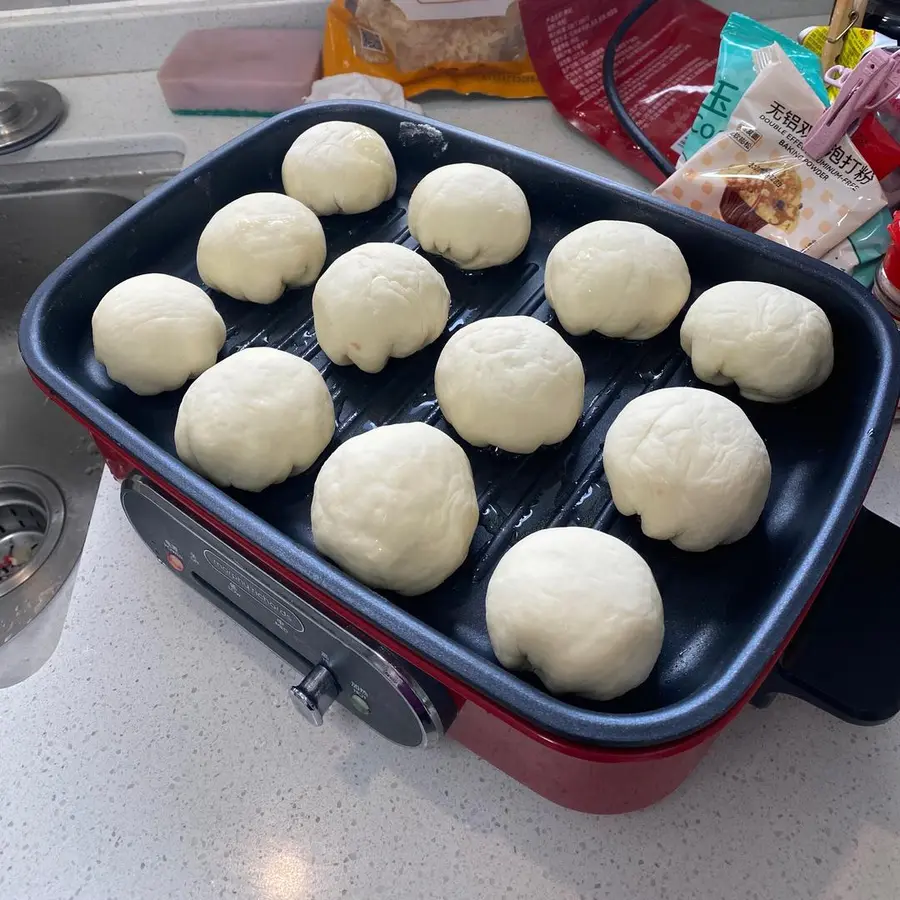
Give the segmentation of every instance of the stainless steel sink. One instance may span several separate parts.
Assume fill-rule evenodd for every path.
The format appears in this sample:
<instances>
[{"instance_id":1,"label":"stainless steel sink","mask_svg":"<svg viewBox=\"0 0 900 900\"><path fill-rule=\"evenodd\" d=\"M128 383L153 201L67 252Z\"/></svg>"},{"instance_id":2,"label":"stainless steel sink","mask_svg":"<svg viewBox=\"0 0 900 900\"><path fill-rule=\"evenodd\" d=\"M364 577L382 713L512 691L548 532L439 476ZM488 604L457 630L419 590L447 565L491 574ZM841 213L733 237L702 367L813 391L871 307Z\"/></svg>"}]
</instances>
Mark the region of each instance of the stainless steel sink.
<instances>
[{"instance_id":1,"label":"stainless steel sink","mask_svg":"<svg viewBox=\"0 0 900 900\"><path fill-rule=\"evenodd\" d=\"M178 168L177 161L170 159L163 165L135 167L139 172L82 178L43 170L41 180L21 183L5 180L0 166L0 647L19 633L56 594L75 565L84 542L102 470L102 460L87 431L45 397L31 379L18 353L17 330L25 304L42 280L79 247L128 208L138 198Z\"/></svg>"}]
</instances>

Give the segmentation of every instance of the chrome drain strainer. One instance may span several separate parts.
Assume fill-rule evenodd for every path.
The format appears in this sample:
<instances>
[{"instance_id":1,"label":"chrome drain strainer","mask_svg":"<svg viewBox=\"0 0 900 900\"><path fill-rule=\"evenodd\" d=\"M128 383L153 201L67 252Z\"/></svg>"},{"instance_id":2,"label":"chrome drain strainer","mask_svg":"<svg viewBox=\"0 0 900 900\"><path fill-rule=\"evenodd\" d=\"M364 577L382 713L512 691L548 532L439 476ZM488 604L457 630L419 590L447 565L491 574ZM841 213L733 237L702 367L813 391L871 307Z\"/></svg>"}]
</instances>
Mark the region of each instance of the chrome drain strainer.
<instances>
[{"instance_id":1,"label":"chrome drain strainer","mask_svg":"<svg viewBox=\"0 0 900 900\"><path fill-rule=\"evenodd\" d=\"M11 497L7 499L0 499L0 585L7 580L29 562L39 549L46 533L46 519L43 509L29 498Z\"/></svg>"},{"instance_id":2,"label":"chrome drain strainer","mask_svg":"<svg viewBox=\"0 0 900 900\"><path fill-rule=\"evenodd\" d=\"M49 479L36 471L15 467L0 467L0 598L24 582L37 571L53 550L60 537L65 517L65 508L63 498L57 486Z\"/></svg>"}]
</instances>

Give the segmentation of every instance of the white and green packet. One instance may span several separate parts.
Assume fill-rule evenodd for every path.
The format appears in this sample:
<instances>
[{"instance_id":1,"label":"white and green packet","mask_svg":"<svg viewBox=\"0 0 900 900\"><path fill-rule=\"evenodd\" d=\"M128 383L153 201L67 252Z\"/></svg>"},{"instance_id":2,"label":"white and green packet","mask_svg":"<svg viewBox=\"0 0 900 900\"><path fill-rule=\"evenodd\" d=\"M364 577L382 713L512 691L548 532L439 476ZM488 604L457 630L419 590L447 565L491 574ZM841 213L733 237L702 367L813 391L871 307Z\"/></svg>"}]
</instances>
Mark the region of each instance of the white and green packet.
<instances>
[{"instance_id":1,"label":"white and green packet","mask_svg":"<svg viewBox=\"0 0 900 900\"><path fill-rule=\"evenodd\" d=\"M746 90L758 75L754 54L765 62L772 54L765 49L777 43L826 107L830 101L822 76L819 58L811 51L794 41L742 14L732 13L723 28L715 81L712 89L704 101L692 126L674 146L680 154L679 165L727 128L732 113ZM887 227L891 220L890 210L882 209L821 258L825 261L848 273L865 286L871 287L879 263L890 243Z\"/></svg>"},{"instance_id":2,"label":"white and green packet","mask_svg":"<svg viewBox=\"0 0 900 900\"><path fill-rule=\"evenodd\" d=\"M777 43L825 105L829 103L827 91L822 77L820 60L815 54L790 38L742 14L732 13L728 18L722 32L715 80L712 88L700 107L691 129L684 136L680 155L686 159L692 156L715 136L726 129L732 114L740 99L757 75L753 60L753 51Z\"/></svg>"},{"instance_id":3,"label":"white and green packet","mask_svg":"<svg viewBox=\"0 0 900 900\"><path fill-rule=\"evenodd\" d=\"M826 108L780 45L773 44L752 53L759 74L737 104L726 129L711 140L655 190L654 194L814 257L826 259L843 242L850 241L833 262L853 267L855 231L869 226L869 220L887 206L884 194L873 172L848 137L844 137L827 156L815 160L805 154L802 143Z\"/></svg>"}]
</instances>

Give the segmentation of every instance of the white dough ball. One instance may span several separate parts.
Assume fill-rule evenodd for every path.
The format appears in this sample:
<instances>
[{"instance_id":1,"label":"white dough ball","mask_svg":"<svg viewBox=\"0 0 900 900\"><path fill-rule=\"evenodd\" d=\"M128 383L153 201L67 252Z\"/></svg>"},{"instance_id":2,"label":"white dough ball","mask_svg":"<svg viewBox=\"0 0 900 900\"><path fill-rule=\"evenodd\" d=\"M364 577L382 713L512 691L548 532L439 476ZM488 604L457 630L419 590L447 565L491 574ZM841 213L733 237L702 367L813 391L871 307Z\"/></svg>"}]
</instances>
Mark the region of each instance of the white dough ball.
<instances>
[{"instance_id":1,"label":"white dough ball","mask_svg":"<svg viewBox=\"0 0 900 900\"><path fill-rule=\"evenodd\" d=\"M274 348L248 348L235 353L207 371L190 386L179 407L175 430L177 455L190 467L218 485L250 491L260 491L308 469L327 446L334 432L334 408L328 389L320 373L305 360Z\"/></svg>"},{"instance_id":2,"label":"white dough ball","mask_svg":"<svg viewBox=\"0 0 900 900\"><path fill-rule=\"evenodd\" d=\"M396 188L396 167L391 153L383 138L371 128L352 122L330 121L317 124L303 132L292 144L283 161L282 176L285 193L303 203L319 216L341 213L352 214L369 211L392 197Z\"/></svg>"},{"instance_id":3,"label":"white dough ball","mask_svg":"<svg viewBox=\"0 0 900 900\"><path fill-rule=\"evenodd\" d=\"M332 361L339 365L355 364L364 371L374 373L381 371L389 358L405 358L433 342L444 330L448 318L450 295L443 278L428 261L410 249L391 243L367 243L359 246L342 255L329 267L316 284L312 301L316 334L320 347Z\"/></svg>"},{"instance_id":4,"label":"white dough ball","mask_svg":"<svg viewBox=\"0 0 900 900\"><path fill-rule=\"evenodd\" d=\"M703 381L717 385L736 384L743 396L752 400L775 403L793 400L819 387L831 374L834 356L832 331L828 318L820 307L802 295L778 286L762 282L727 282L713 287L701 294L690 308L681 327L681 346L690 357L695 374Z\"/></svg>"},{"instance_id":5,"label":"white dough ball","mask_svg":"<svg viewBox=\"0 0 900 900\"><path fill-rule=\"evenodd\" d=\"M97 360L104 365L110 378L140 395L151 395L179 388L187 381L215 364L217 355L225 341L226 327L212 301L201 288L187 281L166 274L144 274L127 279L114 287L103 297L93 313L92 328L94 351Z\"/></svg>"},{"instance_id":6,"label":"white dough ball","mask_svg":"<svg viewBox=\"0 0 900 900\"><path fill-rule=\"evenodd\" d=\"M622 515L639 514L643 533L652 538L671 541L682 550L705 551L717 545L735 542L748 534L762 514L770 486L771 466L766 446L743 411L733 402L711 391L683 387L656 390L632 400L617 416L606 435L603 460L614 503Z\"/></svg>"},{"instance_id":7,"label":"white dough ball","mask_svg":"<svg viewBox=\"0 0 900 900\"><path fill-rule=\"evenodd\" d=\"M513 453L531 453L541 445L558 443L569 435L579 420L584 402L584 370L578 355L557 332L529 315L482 319L466 326L450 337L439 358L435 372L435 391L442 413L460 436L475 446L495 446Z\"/></svg>"},{"instance_id":8,"label":"white dough ball","mask_svg":"<svg viewBox=\"0 0 900 900\"><path fill-rule=\"evenodd\" d=\"M373 588L390 589L411 597L431 590L448 578L464 561L478 523L479 513L470 464L462 448L443 432L421 422L380 426L351 438L336 449L322 467L315 484L311 514L313 537L317 548L347 572Z\"/></svg>"},{"instance_id":9,"label":"white dough ball","mask_svg":"<svg viewBox=\"0 0 900 900\"><path fill-rule=\"evenodd\" d=\"M487 629L495 653L505 668L533 670L552 693L575 693L597 700L609 700L625 693L645 681L659 657L664 633L663 606L652 572L642 557L625 543L605 533L582 527L562 527L538 531L522 539L503 555L489 581L486 598Z\"/></svg>"},{"instance_id":10,"label":"white dough ball","mask_svg":"<svg viewBox=\"0 0 900 900\"><path fill-rule=\"evenodd\" d=\"M439 254L466 270L482 269L507 263L518 257L527 244L531 227L530 211L524 193L514 181L502 172L483 165L460 163L440 167L427 174L417 185L410 198L408 220L410 232L426 252Z\"/></svg>"},{"instance_id":11,"label":"white dough ball","mask_svg":"<svg viewBox=\"0 0 900 900\"><path fill-rule=\"evenodd\" d=\"M209 286L234 298L262 304L270 304L279 298L285 289L310 285L318 276L325 261L326 247L324 232L316 215L300 202L280 193L253 193L236 199L215 213L202 232L197 249L197 265L201 279Z\"/></svg>"},{"instance_id":12,"label":"white dough ball","mask_svg":"<svg viewBox=\"0 0 900 900\"><path fill-rule=\"evenodd\" d=\"M642 340L652 337L664 330L676 317L688 299L691 281L686 263L678 247L673 241L649 227L638 223L610 220L590 223L568 234L555 245L548 256L545 273L545 290L547 299L565 329L574 336L596 331L608 337Z\"/></svg>"}]
</instances>

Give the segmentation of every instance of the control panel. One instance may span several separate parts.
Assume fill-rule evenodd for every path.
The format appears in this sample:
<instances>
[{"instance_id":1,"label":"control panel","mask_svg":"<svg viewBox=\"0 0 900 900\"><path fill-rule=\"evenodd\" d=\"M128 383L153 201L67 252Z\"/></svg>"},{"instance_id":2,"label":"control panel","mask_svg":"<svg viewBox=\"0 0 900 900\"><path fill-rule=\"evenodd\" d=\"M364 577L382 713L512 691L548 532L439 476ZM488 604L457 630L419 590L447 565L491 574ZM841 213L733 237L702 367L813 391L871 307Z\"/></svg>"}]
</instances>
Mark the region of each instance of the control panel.
<instances>
[{"instance_id":1,"label":"control panel","mask_svg":"<svg viewBox=\"0 0 900 900\"><path fill-rule=\"evenodd\" d=\"M163 563L177 576L196 589L299 671L301 678L289 691L297 709L312 725L321 725L330 706L337 702L388 739L408 747L427 747L436 742L451 722L455 707L445 687L409 666L361 632L345 624L339 624L292 589L278 581L214 535L207 527L167 498L143 476L133 475L122 484L122 506L135 529Z\"/></svg>"}]
</instances>

